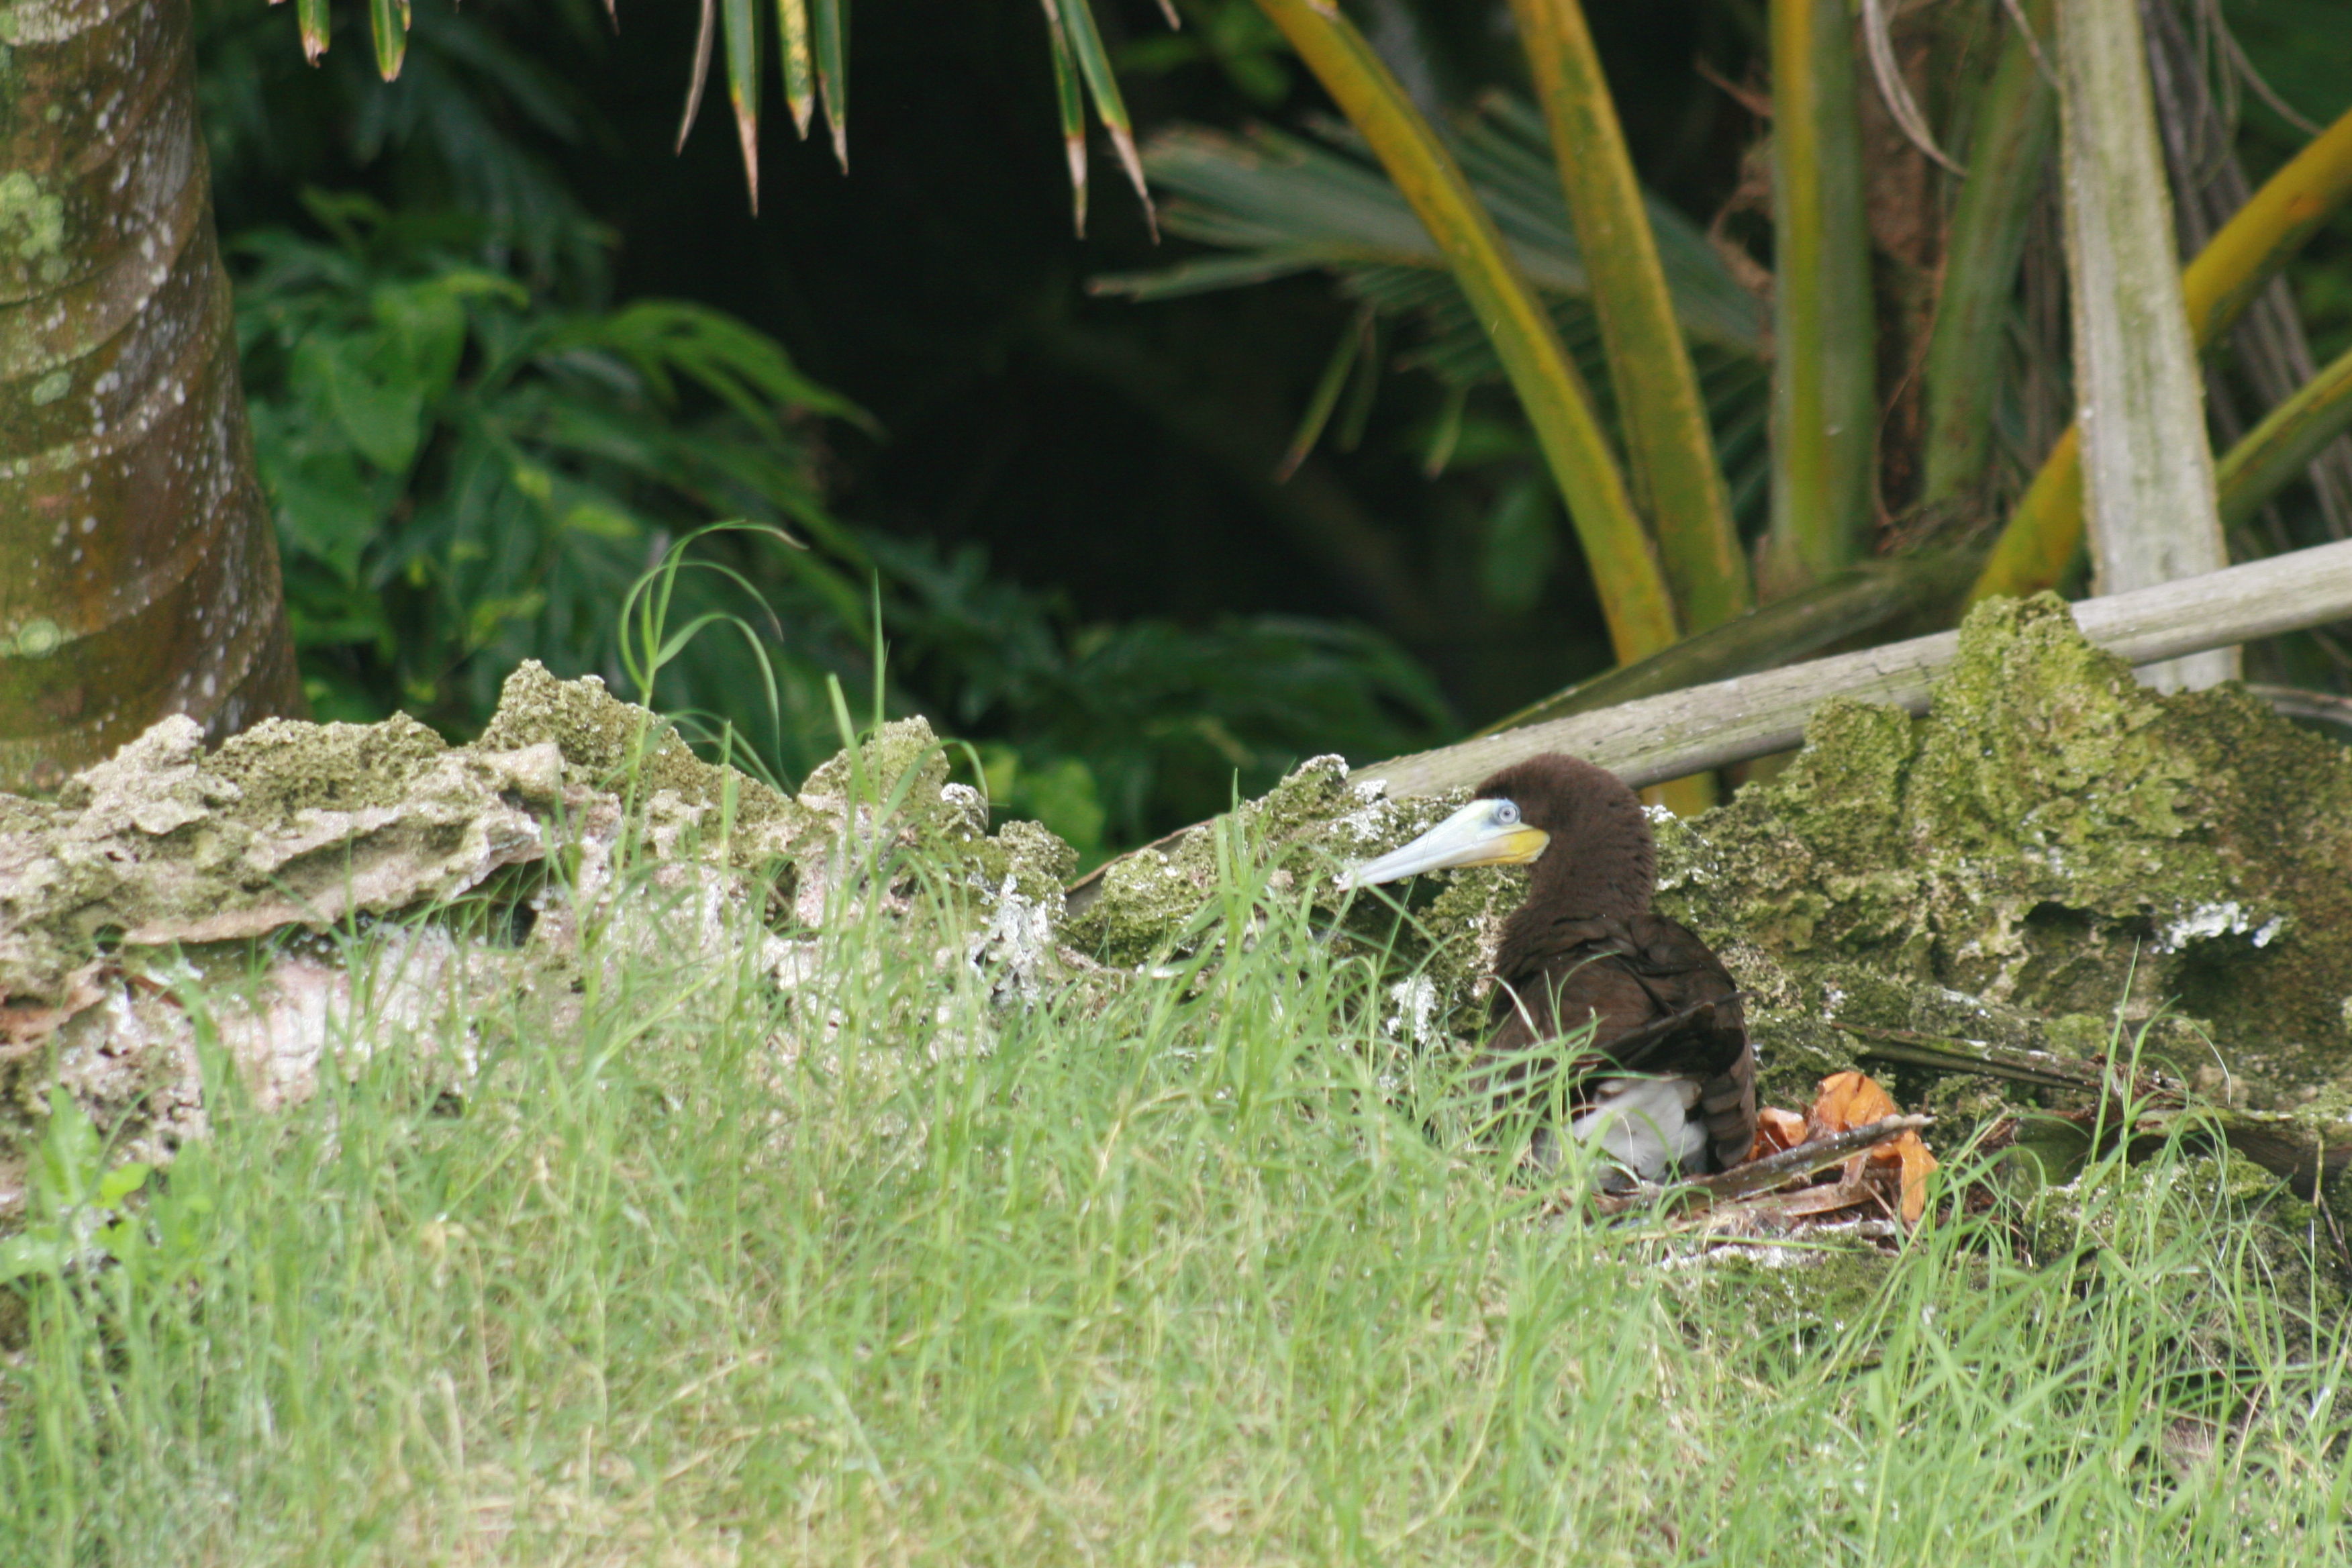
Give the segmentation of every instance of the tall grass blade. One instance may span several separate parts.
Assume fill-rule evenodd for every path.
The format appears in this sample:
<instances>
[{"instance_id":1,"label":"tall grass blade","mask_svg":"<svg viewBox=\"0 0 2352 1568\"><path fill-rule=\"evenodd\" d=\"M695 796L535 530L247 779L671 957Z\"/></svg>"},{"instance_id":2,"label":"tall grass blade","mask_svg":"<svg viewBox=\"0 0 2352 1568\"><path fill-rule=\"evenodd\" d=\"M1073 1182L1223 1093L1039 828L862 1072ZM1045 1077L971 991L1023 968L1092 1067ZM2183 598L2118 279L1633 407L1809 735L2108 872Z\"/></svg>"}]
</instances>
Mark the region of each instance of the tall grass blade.
<instances>
[{"instance_id":1,"label":"tall grass blade","mask_svg":"<svg viewBox=\"0 0 2352 1568\"><path fill-rule=\"evenodd\" d=\"M1087 206L1087 163L1083 82L1055 0L1045 0L1058 114L1073 194L1074 230L1078 237L1084 238Z\"/></svg>"},{"instance_id":2,"label":"tall grass blade","mask_svg":"<svg viewBox=\"0 0 2352 1568\"><path fill-rule=\"evenodd\" d=\"M1460 437L1466 415L1469 388L1466 384L1457 384L1448 389L1433 426L1421 467L1423 479L1433 480L1443 476L1450 465Z\"/></svg>"},{"instance_id":3,"label":"tall grass blade","mask_svg":"<svg viewBox=\"0 0 2352 1568\"><path fill-rule=\"evenodd\" d=\"M1979 109L1969 154L1969 171L1954 208L1935 323L1922 371L1925 410L1923 504L1932 507L1954 502L1981 483L1986 470L2001 369L2004 331L2032 206L2047 177L2057 129L2057 94L2037 62L2038 36L2051 36L2054 0L2021 0L2021 19L2011 27Z\"/></svg>"},{"instance_id":4,"label":"tall grass blade","mask_svg":"<svg viewBox=\"0 0 2352 1568\"><path fill-rule=\"evenodd\" d=\"M2352 351L2347 351L2271 413L2218 463L2216 476L2221 517L2225 528L2242 526L2337 437L2352 426Z\"/></svg>"},{"instance_id":5,"label":"tall grass blade","mask_svg":"<svg viewBox=\"0 0 2352 1568\"><path fill-rule=\"evenodd\" d=\"M1579 0L1512 0L1600 321L1633 489L1654 530L1659 556L1686 630L1695 632L1727 622L1751 606L1752 589L1702 396L1607 81Z\"/></svg>"},{"instance_id":6,"label":"tall grass blade","mask_svg":"<svg viewBox=\"0 0 2352 1568\"><path fill-rule=\"evenodd\" d=\"M706 536L731 532L763 534L796 545L782 530L736 520L710 525L672 544L658 564L639 575L625 593L618 618L625 630L618 645L624 670L646 707L656 707L660 674L709 626L733 629L745 644L752 668L758 669L770 725L781 723L782 703L778 679L765 641L742 616L723 611L705 611L677 628L668 625L681 574L689 569L712 574L742 591L776 630L774 616L754 584L744 574L723 563L690 557L691 546Z\"/></svg>"},{"instance_id":7,"label":"tall grass blade","mask_svg":"<svg viewBox=\"0 0 2352 1568\"><path fill-rule=\"evenodd\" d=\"M2182 275L2180 289L2190 331L2200 349L2229 330L2285 263L2352 195L2352 111L2347 111L2271 177L2203 249ZM2006 525L1970 595L1971 601L1995 595L2027 595L2053 585L2084 536L2078 431L2071 427L2052 452Z\"/></svg>"},{"instance_id":8,"label":"tall grass blade","mask_svg":"<svg viewBox=\"0 0 2352 1568\"><path fill-rule=\"evenodd\" d=\"M1120 162L1142 205L1147 223L1157 240L1157 220L1133 132L1132 123L1087 0L1046 0L1060 18L1069 47L1094 102L1097 114L1110 137Z\"/></svg>"},{"instance_id":9,"label":"tall grass blade","mask_svg":"<svg viewBox=\"0 0 2352 1568\"><path fill-rule=\"evenodd\" d=\"M406 35L412 18L408 0L369 0L369 13L375 60L381 78L387 82L398 79L404 59Z\"/></svg>"},{"instance_id":10,"label":"tall grass blade","mask_svg":"<svg viewBox=\"0 0 2352 1568\"><path fill-rule=\"evenodd\" d=\"M1445 257L1460 289L1494 343L1583 543L1619 660L1642 658L1676 640L1679 622L1667 586L1621 471L1594 416L1590 398L1531 286L1506 247L1492 217L1477 201L1455 160L1360 33L1344 17L1309 0L1262 0L1263 6L1368 143Z\"/></svg>"},{"instance_id":11,"label":"tall grass blade","mask_svg":"<svg viewBox=\"0 0 2352 1568\"><path fill-rule=\"evenodd\" d=\"M758 130L761 79L759 19L760 0L721 0L730 95L744 164L751 211L756 216L759 195Z\"/></svg>"},{"instance_id":12,"label":"tall grass blade","mask_svg":"<svg viewBox=\"0 0 2352 1568\"><path fill-rule=\"evenodd\" d=\"M1843 0L1771 0L1769 21L1773 99L1773 205L1776 287L1771 517L1759 565L1759 591L1767 599L1827 577L1864 552L1874 518L1875 331L1851 21Z\"/></svg>"},{"instance_id":13,"label":"tall grass blade","mask_svg":"<svg viewBox=\"0 0 2352 1568\"><path fill-rule=\"evenodd\" d=\"M1354 452L1361 443L1377 395L1385 336L1380 316L1375 310L1362 318L1360 351L1357 371L1349 387L1339 418L1337 443L1342 451Z\"/></svg>"},{"instance_id":14,"label":"tall grass blade","mask_svg":"<svg viewBox=\"0 0 2352 1568\"><path fill-rule=\"evenodd\" d=\"M780 48L786 101L800 139L806 140L814 110L814 75L808 0L777 0Z\"/></svg>"},{"instance_id":15,"label":"tall grass blade","mask_svg":"<svg viewBox=\"0 0 2352 1568\"><path fill-rule=\"evenodd\" d=\"M824 113L839 167L847 172L848 90L845 47L849 0L813 0L814 43L817 80Z\"/></svg>"}]
</instances>

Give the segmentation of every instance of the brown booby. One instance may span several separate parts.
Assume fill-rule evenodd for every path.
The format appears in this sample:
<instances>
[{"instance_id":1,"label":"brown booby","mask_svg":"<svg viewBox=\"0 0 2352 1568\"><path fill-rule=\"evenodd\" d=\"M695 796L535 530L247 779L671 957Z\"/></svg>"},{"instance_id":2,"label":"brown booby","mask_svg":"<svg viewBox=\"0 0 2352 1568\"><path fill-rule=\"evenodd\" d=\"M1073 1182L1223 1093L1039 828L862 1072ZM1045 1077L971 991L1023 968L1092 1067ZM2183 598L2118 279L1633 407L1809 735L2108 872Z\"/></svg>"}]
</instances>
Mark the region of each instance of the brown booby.
<instances>
[{"instance_id":1,"label":"brown booby","mask_svg":"<svg viewBox=\"0 0 2352 1568\"><path fill-rule=\"evenodd\" d=\"M1452 867L1531 864L1527 900L1505 921L1496 957L1485 1063L1500 1101L1521 1104L1548 1096L1564 1068L1572 1135L1597 1142L1623 1170L1644 1181L1727 1167L1746 1158L1756 1131L1755 1062L1738 988L1716 953L1690 929L1649 909L1655 889L1655 849L1648 818L1637 795L1606 769L1556 752L1507 766L1484 782L1465 806L1409 844L1346 873L1345 884L1356 888ZM1590 1024L1593 1033L1563 1062L1559 1048ZM1538 1153L1549 1144L1549 1129L1538 1129Z\"/></svg>"}]
</instances>

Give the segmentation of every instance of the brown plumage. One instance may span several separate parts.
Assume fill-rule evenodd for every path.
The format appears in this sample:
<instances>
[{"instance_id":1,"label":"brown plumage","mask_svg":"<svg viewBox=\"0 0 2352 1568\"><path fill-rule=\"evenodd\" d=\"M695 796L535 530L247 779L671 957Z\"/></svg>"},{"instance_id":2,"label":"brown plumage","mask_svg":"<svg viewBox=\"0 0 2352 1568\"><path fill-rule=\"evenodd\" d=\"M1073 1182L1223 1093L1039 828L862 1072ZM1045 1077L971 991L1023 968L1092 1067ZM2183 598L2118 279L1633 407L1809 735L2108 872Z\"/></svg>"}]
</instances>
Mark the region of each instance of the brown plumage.
<instances>
[{"instance_id":1,"label":"brown plumage","mask_svg":"<svg viewBox=\"0 0 2352 1568\"><path fill-rule=\"evenodd\" d=\"M1547 754L1503 769L1478 786L1477 798L1515 803L1525 824L1550 836L1532 865L1527 900L1506 921L1494 967L1493 1026L1486 1049L1501 1091L1518 1100L1548 1091L1545 1046L1598 1018L1591 1043L1563 1067L1581 1081L1571 1092L1570 1110L1588 1114L1618 1087L1613 1073L1687 1079L1696 1088L1688 1129L1664 1128L1667 1143L1705 1142L1702 1159L1685 1149L1679 1163L1721 1169L1746 1157L1755 1129L1755 1060L1737 986L1717 956L1689 928L1650 910L1655 886L1655 851L1649 822L1635 793L1601 767L1566 755Z\"/></svg>"}]
</instances>

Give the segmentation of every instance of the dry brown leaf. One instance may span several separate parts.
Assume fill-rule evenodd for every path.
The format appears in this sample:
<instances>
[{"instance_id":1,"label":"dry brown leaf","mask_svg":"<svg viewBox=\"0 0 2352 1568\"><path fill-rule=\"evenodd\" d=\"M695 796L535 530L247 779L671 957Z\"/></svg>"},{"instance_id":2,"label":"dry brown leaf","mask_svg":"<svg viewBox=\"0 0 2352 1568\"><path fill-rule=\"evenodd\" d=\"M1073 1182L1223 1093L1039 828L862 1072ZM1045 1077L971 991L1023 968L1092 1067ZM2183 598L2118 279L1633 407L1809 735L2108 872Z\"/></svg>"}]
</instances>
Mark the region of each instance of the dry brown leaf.
<instances>
[{"instance_id":1,"label":"dry brown leaf","mask_svg":"<svg viewBox=\"0 0 2352 1568\"><path fill-rule=\"evenodd\" d=\"M1889 1094L1870 1077L1856 1070L1833 1073L1821 1081L1814 1103L1807 1118L1811 1137L1828 1136L1901 1113Z\"/></svg>"},{"instance_id":2,"label":"dry brown leaf","mask_svg":"<svg viewBox=\"0 0 2352 1568\"><path fill-rule=\"evenodd\" d=\"M1892 1156L1900 1164L1900 1215L1906 1227L1917 1224L1924 1213L1926 1180L1938 1164L1916 1131L1906 1131L1899 1139L1874 1152L1874 1156Z\"/></svg>"},{"instance_id":3,"label":"dry brown leaf","mask_svg":"<svg viewBox=\"0 0 2352 1568\"><path fill-rule=\"evenodd\" d=\"M1746 1159L1752 1161L1798 1146L1807 1140L1807 1122L1804 1116L1781 1108L1767 1107L1759 1110L1755 1138Z\"/></svg>"},{"instance_id":4,"label":"dry brown leaf","mask_svg":"<svg viewBox=\"0 0 2352 1568\"><path fill-rule=\"evenodd\" d=\"M1823 1079L1808 1120L1808 1136L1818 1138L1900 1113L1887 1091L1864 1073L1848 1070ZM1860 1181L1865 1164L1899 1171L1898 1211L1906 1226L1916 1224L1924 1215L1926 1179L1937 1163L1916 1131L1906 1131L1897 1138L1848 1162L1843 1171L1842 1184L1853 1185Z\"/></svg>"},{"instance_id":5,"label":"dry brown leaf","mask_svg":"<svg viewBox=\"0 0 2352 1568\"><path fill-rule=\"evenodd\" d=\"M1912 1227L1925 1216L1926 1181L1937 1163L1916 1131L1906 1131L1861 1150L1831 1168L1836 1174L1826 1182L1819 1176L1742 1199L1724 1210L1780 1226L1800 1222L1868 1205ZM1885 1089L1863 1072L1848 1070L1823 1079L1807 1115L1775 1107L1760 1108L1748 1161L1752 1162L1837 1137L1901 1115L1900 1110Z\"/></svg>"}]
</instances>

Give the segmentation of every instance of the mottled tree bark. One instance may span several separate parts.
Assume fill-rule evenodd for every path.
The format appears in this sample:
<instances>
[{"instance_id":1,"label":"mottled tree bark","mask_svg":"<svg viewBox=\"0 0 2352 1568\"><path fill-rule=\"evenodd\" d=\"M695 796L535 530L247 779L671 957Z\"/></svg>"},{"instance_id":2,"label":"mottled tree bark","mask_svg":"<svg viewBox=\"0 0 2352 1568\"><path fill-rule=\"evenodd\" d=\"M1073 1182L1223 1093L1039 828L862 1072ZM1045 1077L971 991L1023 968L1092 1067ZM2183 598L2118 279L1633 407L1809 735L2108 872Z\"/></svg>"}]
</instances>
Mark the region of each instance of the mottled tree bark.
<instances>
[{"instance_id":1,"label":"mottled tree bark","mask_svg":"<svg viewBox=\"0 0 2352 1568\"><path fill-rule=\"evenodd\" d=\"M196 717L215 738L300 705L268 510L255 475L230 306L210 211L208 171L196 121L188 0L0 0L0 788L49 788L172 711Z\"/></svg>"}]
</instances>

